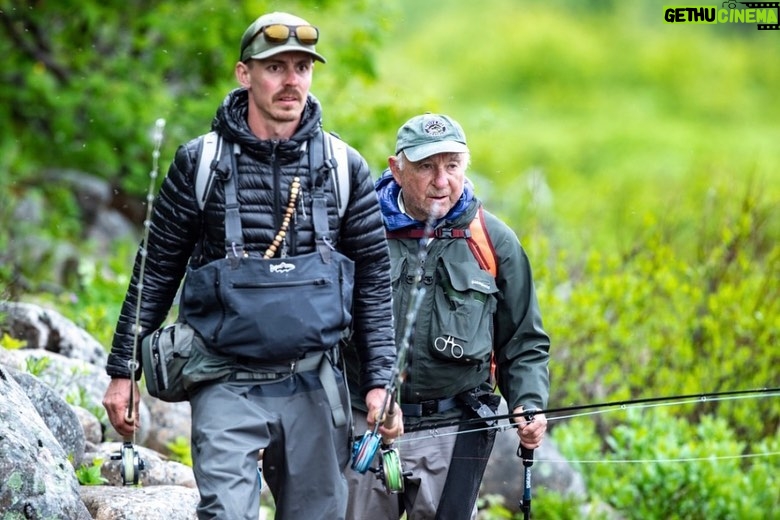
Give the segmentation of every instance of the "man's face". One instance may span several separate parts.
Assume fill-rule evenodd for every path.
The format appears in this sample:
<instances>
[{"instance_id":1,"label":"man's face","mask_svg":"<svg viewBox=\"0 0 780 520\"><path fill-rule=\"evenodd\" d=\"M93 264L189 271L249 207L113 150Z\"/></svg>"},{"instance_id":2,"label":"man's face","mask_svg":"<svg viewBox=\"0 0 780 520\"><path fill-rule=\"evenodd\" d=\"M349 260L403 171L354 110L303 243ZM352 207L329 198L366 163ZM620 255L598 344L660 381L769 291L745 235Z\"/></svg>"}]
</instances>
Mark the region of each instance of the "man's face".
<instances>
[{"instance_id":1,"label":"man's face","mask_svg":"<svg viewBox=\"0 0 780 520\"><path fill-rule=\"evenodd\" d=\"M406 160L401 164L396 157L389 157L389 165L395 179L402 189L403 202L407 213L414 218L421 221L426 221L430 218L437 219L444 217L457 202L462 194L463 190L468 159L466 153L441 153L423 159L417 162ZM402 165L403 169L398 167Z\"/></svg>"},{"instance_id":2,"label":"man's face","mask_svg":"<svg viewBox=\"0 0 780 520\"><path fill-rule=\"evenodd\" d=\"M305 105L312 81L313 61L309 54L298 52L285 52L263 60L249 60L244 71L239 76L240 83L249 90L250 103L255 105L261 118L273 122L291 122L298 121Z\"/></svg>"}]
</instances>

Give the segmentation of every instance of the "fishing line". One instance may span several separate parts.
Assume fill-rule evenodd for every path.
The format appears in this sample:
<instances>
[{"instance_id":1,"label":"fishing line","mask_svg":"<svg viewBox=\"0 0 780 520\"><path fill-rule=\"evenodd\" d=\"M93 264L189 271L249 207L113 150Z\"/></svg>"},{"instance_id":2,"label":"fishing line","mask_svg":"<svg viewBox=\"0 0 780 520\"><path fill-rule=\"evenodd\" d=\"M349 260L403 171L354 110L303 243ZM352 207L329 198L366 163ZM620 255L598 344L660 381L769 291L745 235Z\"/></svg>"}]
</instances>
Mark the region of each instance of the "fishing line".
<instances>
[{"instance_id":1,"label":"fishing line","mask_svg":"<svg viewBox=\"0 0 780 520\"><path fill-rule=\"evenodd\" d=\"M674 463L703 462L710 462L739 459L750 459L780 456L780 451L771 451L769 452L755 452L738 455L731 455L695 457L663 458L631 459L613 459L607 460L591 459L575 460L553 459L535 459L541 461L553 463L584 464L631 464Z\"/></svg>"},{"instance_id":2,"label":"fishing line","mask_svg":"<svg viewBox=\"0 0 780 520\"><path fill-rule=\"evenodd\" d=\"M739 459L751 459L766 458L780 456L780 451L769 451L767 452L754 452L737 455L715 455L698 457L658 458L632 459L573 459L551 458L541 458L535 457L535 462L545 462L553 464L599 464L603 465L618 464L686 463L703 462L710 462ZM489 457L460 457L460 459L472 460L477 461L489 459Z\"/></svg>"}]
</instances>

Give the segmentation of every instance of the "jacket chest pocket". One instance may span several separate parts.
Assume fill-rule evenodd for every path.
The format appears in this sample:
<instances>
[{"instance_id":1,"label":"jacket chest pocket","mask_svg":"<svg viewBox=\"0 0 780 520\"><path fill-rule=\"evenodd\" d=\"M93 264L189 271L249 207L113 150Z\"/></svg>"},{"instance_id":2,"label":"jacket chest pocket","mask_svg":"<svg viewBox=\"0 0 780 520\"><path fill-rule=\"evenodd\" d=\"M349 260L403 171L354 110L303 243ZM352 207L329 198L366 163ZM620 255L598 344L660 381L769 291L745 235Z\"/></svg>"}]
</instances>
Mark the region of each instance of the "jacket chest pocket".
<instances>
[{"instance_id":1,"label":"jacket chest pocket","mask_svg":"<svg viewBox=\"0 0 780 520\"><path fill-rule=\"evenodd\" d=\"M433 312L429 340L429 349L432 356L438 359L456 363L477 364L488 362L492 351L493 335L493 317L496 310L498 289L494 278L472 261L456 262L440 259L436 269L436 280L433 301Z\"/></svg>"}]
</instances>

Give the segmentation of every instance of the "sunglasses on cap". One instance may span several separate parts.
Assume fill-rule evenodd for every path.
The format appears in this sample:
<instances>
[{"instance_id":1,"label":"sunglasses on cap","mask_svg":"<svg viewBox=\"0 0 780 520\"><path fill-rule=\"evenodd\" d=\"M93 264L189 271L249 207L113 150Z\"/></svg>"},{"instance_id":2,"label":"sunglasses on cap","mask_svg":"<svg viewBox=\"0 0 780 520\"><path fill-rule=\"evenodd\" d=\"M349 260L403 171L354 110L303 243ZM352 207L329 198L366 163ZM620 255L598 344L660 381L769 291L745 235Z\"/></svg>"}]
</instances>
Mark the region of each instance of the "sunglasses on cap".
<instances>
[{"instance_id":1,"label":"sunglasses on cap","mask_svg":"<svg viewBox=\"0 0 780 520\"><path fill-rule=\"evenodd\" d=\"M260 28L248 41L247 48L258 35L262 33L266 42L270 44L281 44L286 43L293 35L302 45L314 45L318 42L319 32L316 27L309 25L304 25L294 26L282 24L272 24Z\"/></svg>"}]
</instances>

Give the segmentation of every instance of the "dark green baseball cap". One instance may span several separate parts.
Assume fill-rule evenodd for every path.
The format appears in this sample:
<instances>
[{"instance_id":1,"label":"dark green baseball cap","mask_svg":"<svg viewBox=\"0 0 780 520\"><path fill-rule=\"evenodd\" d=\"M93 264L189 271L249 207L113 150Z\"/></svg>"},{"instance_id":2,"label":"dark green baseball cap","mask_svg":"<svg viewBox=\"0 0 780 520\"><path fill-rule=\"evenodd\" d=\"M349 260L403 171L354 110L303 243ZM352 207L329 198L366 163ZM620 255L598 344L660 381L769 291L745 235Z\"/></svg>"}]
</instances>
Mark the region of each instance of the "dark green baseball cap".
<instances>
[{"instance_id":1,"label":"dark green baseball cap","mask_svg":"<svg viewBox=\"0 0 780 520\"><path fill-rule=\"evenodd\" d=\"M397 136L396 154L403 151L408 160L415 162L439 153L468 153L465 134L460 125L453 119L445 115L427 113L413 117L399 129Z\"/></svg>"},{"instance_id":2,"label":"dark green baseball cap","mask_svg":"<svg viewBox=\"0 0 780 520\"><path fill-rule=\"evenodd\" d=\"M325 58L316 52L314 44L309 45L302 43L291 31L287 40L280 43L270 43L261 32L263 28L274 25L281 25L293 28L300 26L313 27L305 20L292 14L281 12L273 12L259 17L246 29L241 39L240 54L240 61L255 59L262 60L280 53L297 51L309 54L315 59L324 63L326 62Z\"/></svg>"}]
</instances>

